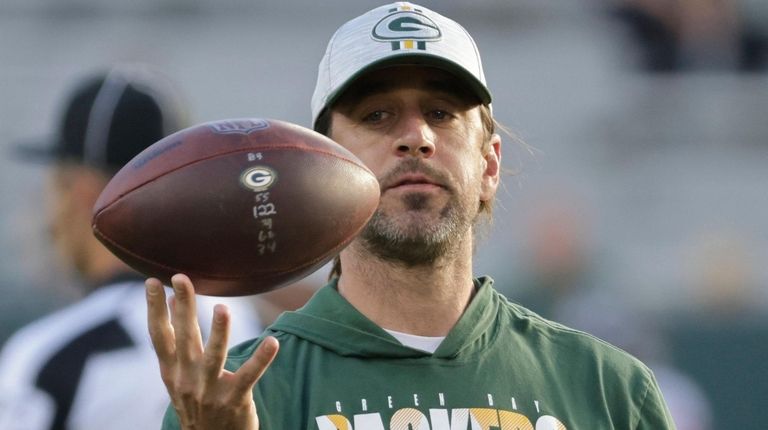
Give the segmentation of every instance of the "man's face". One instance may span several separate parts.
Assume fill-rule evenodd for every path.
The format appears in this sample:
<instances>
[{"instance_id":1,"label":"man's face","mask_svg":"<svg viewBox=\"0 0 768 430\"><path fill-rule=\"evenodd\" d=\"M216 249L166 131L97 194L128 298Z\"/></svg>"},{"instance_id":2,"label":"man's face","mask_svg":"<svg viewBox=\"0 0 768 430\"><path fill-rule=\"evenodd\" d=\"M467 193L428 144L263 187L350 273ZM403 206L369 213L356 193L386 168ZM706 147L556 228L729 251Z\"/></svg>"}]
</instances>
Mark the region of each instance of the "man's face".
<instances>
[{"instance_id":1,"label":"man's face","mask_svg":"<svg viewBox=\"0 0 768 430\"><path fill-rule=\"evenodd\" d=\"M49 178L47 198L48 212L48 228L52 240L63 267L72 269L81 274L86 272L88 263L87 253L91 242L96 241L91 231L90 219L93 205L107 179L95 170L80 166L63 163L55 166Z\"/></svg>"},{"instance_id":2,"label":"man's face","mask_svg":"<svg viewBox=\"0 0 768 430\"><path fill-rule=\"evenodd\" d=\"M76 238L79 223L77 219L76 200L72 198L73 190L73 168L66 165L57 165L49 176L47 197L48 213L48 230L59 257L64 267L69 267L72 263L72 250L78 242Z\"/></svg>"},{"instance_id":3,"label":"man's face","mask_svg":"<svg viewBox=\"0 0 768 430\"><path fill-rule=\"evenodd\" d=\"M379 208L361 236L367 248L381 258L414 266L434 263L438 258L456 249L458 243L471 238L471 227L477 215L480 202L492 199L498 183L499 163L499 137L494 135L489 145L483 145L484 134L478 101L457 89L462 88L459 81L448 73L426 67L406 66L376 71L362 78L345 93L332 112L331 137L359 157L377 176L381 184L382 192Z\"/></svg>"}]
</instances>

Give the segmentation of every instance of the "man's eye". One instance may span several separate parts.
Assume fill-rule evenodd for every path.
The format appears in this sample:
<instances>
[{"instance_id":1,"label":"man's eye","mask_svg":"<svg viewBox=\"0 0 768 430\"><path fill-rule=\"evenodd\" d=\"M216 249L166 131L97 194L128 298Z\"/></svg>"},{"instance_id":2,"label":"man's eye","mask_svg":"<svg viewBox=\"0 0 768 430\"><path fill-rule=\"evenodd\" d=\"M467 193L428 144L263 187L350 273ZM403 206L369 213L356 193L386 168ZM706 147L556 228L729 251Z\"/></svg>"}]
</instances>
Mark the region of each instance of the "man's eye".
<instances>
[{"instance_id":1,"label":"man's eye","mask_svg":"<svg viewBox=\"0 0 768 430\"><path fill-rule=\"evenodd\" d=\"M432 119L442 121L450 118L451 114L447 111L437 109L439 110L434 110L429 112L429 115Z\"/></svg>"},{"instance_id":2,"label":"man's eye","mask_svg":"<svg viewBox=\"0 0 768 430\"><path fill-rule=\"evenodd\" d=\"M363 121L366 122L376 122L380 121L384 119L386 113L383 111L373 111L363 117Z\"/></svg>"}]
</instances>

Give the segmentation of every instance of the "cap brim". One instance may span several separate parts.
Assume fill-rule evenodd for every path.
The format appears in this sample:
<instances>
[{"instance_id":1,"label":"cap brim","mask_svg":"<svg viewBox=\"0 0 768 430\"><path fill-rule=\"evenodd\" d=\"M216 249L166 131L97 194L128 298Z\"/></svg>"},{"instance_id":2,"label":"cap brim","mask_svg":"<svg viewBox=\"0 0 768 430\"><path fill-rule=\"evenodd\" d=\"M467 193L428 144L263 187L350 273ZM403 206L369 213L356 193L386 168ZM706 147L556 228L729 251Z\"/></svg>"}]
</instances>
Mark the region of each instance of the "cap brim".
<instances>
[{"instance_id":1,"label":"cap brim","mask_svg":"<svg viewBox=\"0 0 768 430\"><path fill-rule=\"evenodd\" d=\"M10 154L13 159L23 162L31 163L46 164L52 163L62 159L62 155L58 149L59 146L55 144L55 139L51 138L41 138L39 139L31 139L18 142L10 148Z\"/></svg>"},{"instance_id":2,"label":"cap brim","mask_svg":"<svg viewBox=\"0 0 768 430\"><path fill-rule=\"evenodd\" d=\"M492 99L491 95L486 86L468 71L458 64L439 56L422 53L420 54L404 53L402 54L392 55L382 59L373 62L362 68L354 74L349 77L333 94L329 96L325 104L326 109L334 104L339 98L353 83L366 74L382 68L398 66L418 65L434 67L448 72L463 80L467 85L471 92L477 96L483 104L488 105L491 103Z\"/></svg>"}]
</instances>

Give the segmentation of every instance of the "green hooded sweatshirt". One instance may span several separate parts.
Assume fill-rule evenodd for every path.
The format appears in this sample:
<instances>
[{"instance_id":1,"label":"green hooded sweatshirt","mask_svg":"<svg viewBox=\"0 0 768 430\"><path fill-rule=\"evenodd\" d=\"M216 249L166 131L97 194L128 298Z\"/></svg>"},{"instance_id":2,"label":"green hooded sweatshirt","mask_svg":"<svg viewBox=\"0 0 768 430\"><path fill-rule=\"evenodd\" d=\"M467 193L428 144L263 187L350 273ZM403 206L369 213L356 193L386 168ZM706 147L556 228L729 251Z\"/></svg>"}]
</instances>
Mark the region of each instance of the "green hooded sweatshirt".
<instances>
[{"instance_id":1,"label":"green hooded sweatshirt","mask_svg":"<svg viewBox=\"0 0 768 430\"><path fill-rule=\"evenodd\" d=\"M612 429L653 430L675 429L653 374L645 365L626 353L594 337L547 320L520 306L509 302L493 289L491 278L476 279L477 293L462 317L433 354L406 347L359 312L338 293L335 282L323 288L300 310L283 314L260 338L237 346L230 351L226 368L235 371L249 358L265 335L275 336L281 344L278 356L252 391L263 430L543 430L547 429L592 430ZM179 429L176 413L170 407L162 429Z\"/></svg>"}]
</instances>

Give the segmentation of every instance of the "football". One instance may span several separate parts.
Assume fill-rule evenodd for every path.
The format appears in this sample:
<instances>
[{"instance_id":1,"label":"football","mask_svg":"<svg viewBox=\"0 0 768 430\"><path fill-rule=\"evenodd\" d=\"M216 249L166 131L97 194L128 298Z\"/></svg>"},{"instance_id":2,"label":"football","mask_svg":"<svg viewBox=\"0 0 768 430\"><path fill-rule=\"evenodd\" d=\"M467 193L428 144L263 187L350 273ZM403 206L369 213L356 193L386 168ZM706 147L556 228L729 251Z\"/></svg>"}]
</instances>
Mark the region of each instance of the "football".
<instances>
[{"instance_id":1,"label":"football","mask_svg":"<svg viewBox=\"0 0 768 430\"><path fill-rule=\"evenodd\" d=\"M185 272L193 281L197 293L206 295L235 296L262 293L294 282L323 266L353 240L378 207L380 188L376 177L350 152L327 137L300 126L279 120L250 118L215 121L193 126L175 133L153 144L124 166L109 182L95 204L92 225L94 234L106 247L127 264L145 275L158 278L168 285L173 274Z\"/></svg>"}]
</instances>

